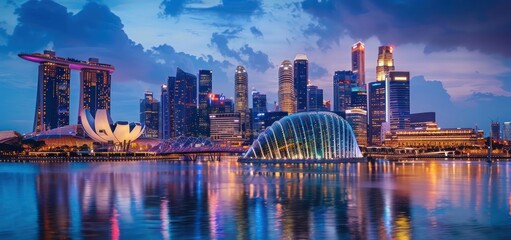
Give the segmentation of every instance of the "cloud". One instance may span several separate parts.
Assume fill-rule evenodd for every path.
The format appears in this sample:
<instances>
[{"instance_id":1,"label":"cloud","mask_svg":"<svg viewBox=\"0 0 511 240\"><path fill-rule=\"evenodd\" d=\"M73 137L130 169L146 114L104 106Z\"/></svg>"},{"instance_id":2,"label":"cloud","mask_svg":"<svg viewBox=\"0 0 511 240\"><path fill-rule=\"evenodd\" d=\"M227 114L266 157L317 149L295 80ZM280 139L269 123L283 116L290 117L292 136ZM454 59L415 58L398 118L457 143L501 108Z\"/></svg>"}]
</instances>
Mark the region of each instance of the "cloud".
<instances>
[{"instance_id":1,"label":"cloud","mask_svg":"<svg viewBox=\"0 0 511 240\"><path fill-rule=\"evenodd\" d=\"M348 0L344 1L322 0L304 0L301 4L303 10L311 15L317 22L308 26L305 34L314 34L319 36L318 44L322 49L327 49L331 43L338 42L339 37L347 33L355 39L366 39L376 35L383 44L392 44L421 43L425 44L425 52L448 50L452 50L459 46L472 50L478 50L491 54L500 54L507 57L511 57L511 48L507 47L511 39L511 32L506 30L511 28L511 20L507 10L511 8L511 2L506 0L490 0L486 1L472 0L461 1L455 0L432 0L428 1L414 0L408 1L386 0Z\"/></svg>"},{"instance_id":2,"label":"cloud","mask_svg":"<svg viewBox=\"0 0 511 240\"><path fill-rule=\"evenodd\" d=\"M319 79L328 75L328 73L327 69L313 62L310 62L309 65L309 73L311 80Z\"/></svg>"},{"instance_id":3,"label":"cloud","mask_svg":"<svg viewBox=\"0 0 511 240\"><path fill-rule=\"evenodd\" d=\"M511 97L503 96L499 96L489 93L473 93L462 102L453 102L451 98L440 81L431 81L427 80L422 76L416 76L411 79L411 113L432 111L436 113L437 121L441 127L445 128L462 127L473 127L477 126L482 129L488 134L490 122L493 120L504 121L509 121L511 118L507 119L502 118L502 116L511 116L511 110L508 103L511 102Z\"/></svg>"},{"instance_id":4,"label":"cloud","mask_svg":"<svg viewBox=\"0 0 511 240\"><path fill-rule=\"evenodd\" d=\"M222 0L220 4L210 7L197 7L197 4L203 3L202 1L194 0L163 0L160 5L161 13L164 16L178 17L182 14L186 12L205 13L211 13L216 14L220 16L230 18L235 17L240 18L249 18L253 15L262 13L261 2L260 0ZM190 6L190 3L195 3L195 6Z\"/></svg>"},{"instance_id":5,"label":"cloud","mask_svg":"<svg viewBox=\"0 0 511 240\"><path fill-rule=\"evenodd\" d=\"M251 33L255 36L253 37L259 38L263 37L263 33L258 29L254 26L253 25L250 29Z\"/></svg>"},{"instance_id":6,"label":"cloud","mask_svg":"<svg viewBox=\"0 0 511 240\"><path fill-rule=\"evenodd\" d=\"M256 51L251 47L247 44L244 45L238 50L230 48L228 45L230 40L237 38L236 34L240 32L243 29L235 29L233 30L226 30L221 33L216 32L212 34L209 46L217 49L222 56L226 57L233 58L242 64L246 65L250 68L260 72L264 72L270 68L274 67L267 54L261 51Z\"/></svg>"}]
</instances>

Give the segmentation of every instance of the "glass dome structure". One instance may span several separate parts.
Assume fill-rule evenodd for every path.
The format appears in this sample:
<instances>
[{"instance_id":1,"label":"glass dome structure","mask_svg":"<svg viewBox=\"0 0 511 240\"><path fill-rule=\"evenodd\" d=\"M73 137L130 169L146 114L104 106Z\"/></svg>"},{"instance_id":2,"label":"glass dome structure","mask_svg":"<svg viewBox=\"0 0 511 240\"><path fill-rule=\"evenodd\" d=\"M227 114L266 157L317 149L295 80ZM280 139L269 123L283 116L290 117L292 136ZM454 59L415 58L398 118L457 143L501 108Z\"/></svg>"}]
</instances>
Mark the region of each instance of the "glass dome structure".
<instances>
[{"instance_id":1,"label":"glass dome structure","mask_svg":"<svg viewBox=\"0 0 511 240\"><path fill-rule=\"evenodd\" d=\"M253 143L245 155L241 160L269 160L273 161L284 160L299 160L304 161L313 160L331 160L354 159L363 157L359 148L353 131L348 122L341 117L334 113L328 112L301 112L285 117L280 120L275 122L262 133L258 137Z\"/></svg>"}]
</instances>

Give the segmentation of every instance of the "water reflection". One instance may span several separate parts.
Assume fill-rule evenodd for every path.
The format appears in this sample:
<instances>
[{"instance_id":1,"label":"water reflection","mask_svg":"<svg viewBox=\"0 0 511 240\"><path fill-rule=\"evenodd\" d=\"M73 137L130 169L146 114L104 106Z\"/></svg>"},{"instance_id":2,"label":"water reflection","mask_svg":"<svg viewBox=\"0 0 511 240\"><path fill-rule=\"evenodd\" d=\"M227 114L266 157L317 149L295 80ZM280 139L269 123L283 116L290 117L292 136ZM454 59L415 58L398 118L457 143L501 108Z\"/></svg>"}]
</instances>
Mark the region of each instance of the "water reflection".
<instances>
[{"instance_id":1,"label":"water reflection","mask_svg":"<svg viewBox=\"0 0 511 240\"><path fill-rule=\"evenodd\" d=\"M66 238L138 238L143 239L230 238L253 239L264 238L369 238L373 239L448 238L503 238L511 235L511 169L508 162L490 164L475 162L428 161L420 162L389 162L319 165L241 165L235 162L209 163L185 163L148 161L116 163L0 163L0 239L39 238L45 239Z\"/></svg>"}]
</instances>

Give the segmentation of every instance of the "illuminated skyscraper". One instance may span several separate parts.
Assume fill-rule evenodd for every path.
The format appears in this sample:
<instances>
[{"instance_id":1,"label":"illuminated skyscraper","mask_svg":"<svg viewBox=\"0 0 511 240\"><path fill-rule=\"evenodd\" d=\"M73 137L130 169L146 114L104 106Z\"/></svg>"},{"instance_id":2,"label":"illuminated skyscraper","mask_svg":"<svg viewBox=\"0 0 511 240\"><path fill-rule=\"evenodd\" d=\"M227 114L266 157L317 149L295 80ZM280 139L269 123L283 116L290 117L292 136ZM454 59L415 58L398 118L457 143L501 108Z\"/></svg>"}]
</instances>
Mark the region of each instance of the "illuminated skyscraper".
<instances>
[{"instance_id":1,"label":"illuminated skyscraper","mask_svg":"<svg viewBox=\"0 0 511 240\"><path fill-rule=\"evenodd\" d=\"M142 134L146 137L151 138L159 138L159 105L159 101L153 98L153 93L149 91L144 91L144 99L140 99L140 122L145 125L145 132Z\"/></svg>"},{"instance_id":2,"label":"illuminated skyscraper","mask_svg":"<svg viewBox=\"0 0 511 240\"><path fill-rule=\"evenodd\" d=\"M367 111L367 90L363 87L352 87L351 90L350 105L348 109L361 109Z\"/></svg>"},{"instance_id":3,"label":"illuminated skyscraper","mask_svg":"<svg viewBox=\"0 0 511 240\"><path fill-rule=\"evenodd\" d=\"M410 129L410 73L406 71L391 71L389 73L387 85L389 89L387 92L387 101L388 105L387 112L387 119L386 121L390 123L390 131L403 130Z\"/></svg>"},{"instance_id":4,"label":"illuminated skyscraper","mask_svg":"<svg viewBox=\"0 0 511 240\"><path fill-rule=\"evenodd\" d=\"M280 111L286 112L289 114L296 113L296 101L294 84L293 71L293 66L289 60L284 60L279 68L279 81L278 100L278 104L280 108Z\"/></svg>"},{"instance_id":5,"label":"illuminated skyscraper","mask_svg":"<svg viewBox=\"0 0 511 240\"><path fill-rule=\"evenodd\" d=\"M307 96L308 100L307 103L307 107L308 111L322 111L324 110L323 105L323 89L320 89L316 86L312 85L308 85L307 88Z\"/></svg>"},{"instance_id":6,"label":"illuminated skyscraper","mask_svg":"<svg viewBox=\"0 0 511 240\"><path fill-rule=\"evenodd\" d=\"M267 112L267 101L266 94L262 94L254 89L252 92L252 103L253 107L252 107L254 115L255 114L260 113Z\"/></svg>"},{"instance_id":7,"label":"illuminated skyscraper","mask_svg":"<svg viewBox=\"0 0 511 240\"><path fill-rule=\"evenodd\" d=\"M385 81L385 76L389 74L389 72L395 70L393 55L393 48L390 46L380 46L379 49L377 62L376 71L376 81Z\"/></svg>"},{"instance_id":8,"label":"illuminated skyscraper","mask_svg":"<svg viewBox=\"0 0 511 240\"><path fill-rule=\"evenodd\" d=\"M351 90L353 86L356 86L356 80L357 82L356 75L351 71L337 71L334 73L333 82L334 104L334 111L339 112L343 112L350 108L351 102Z\"/></svg>"},{"instance_id":9,"label":"illuminated skyscraper","mask_svg":"<svg viewBox=\"0 0 511 240\"><path fill-rule=\"evenodd\" d=\"M170 132L169 134L170 126L169 128L170 122L170 113L169 115L170 108L169 106L170 102L169 98L170 94L169 95L170 89L168 88L168 84L162 84L161 87L160 107L159 130L159 138L162 139L169 139L170 137Z\"/></svg>"},{"instance_id":10,"label":"illuminated skyscraper","mask_svg":"<svg viewBox=\"0 0 511 240\"><path fill-rule=\"evenodd\" d=\"M385 87L385 82L371 82L369 85L369 112L368 121L369 125L368 130L368 145L381 145L381 131L382 123L386 122Z\"/></svg>"},{"instance_id":11,"label":"illuminated skyscraper","mask_svg":"<svg viewBox=\"0 0 511 240\"><path fill-rule=\"evenodd\" d=\"M492 139L496 140L500 140L500 123L497 121L492 121L491 124L491 135Z\"/></svg>"},{"instance_id":12,"label":"illuminated skyscraper","mask_svg":"<svg viewBox=\"0 0 511 240\"><path fill-rule=\"evenodd\" d=\"M95 116L96 111L99 109L105 109L108 111L110 110L111 88L111 78L110 71L106 70L97 69L91 68L82 68L80 74L80 99L78 119L78 123L81 123L80 115L83 109L89 109L92 116ZM96 58L89 58L88 63L93 64L98 64L99 60Z\"/></svg>"},{"instance_id":13,"label":"illuminated skyscraper","mask_svg":"<svg viewBox=\"0 0 511 240\"><path fill-rule=\"evenodd\" d=\"M240 113L240 117L242 133L244 139L249 139L251 135L250 119L250 115L248 103L248 74L243 66L239 65L236 69L235 76L235 112Z\"/></svg>"},{"instance_id":14,"label":"illuminated skyscraper","mask_svg":"<svg viewBox=\"0 0 511 240\"><path fill-rule=\"evenodd\" d=\"M168 137L171 138L176 137L175 118L175 97L176 91L175 87L176 81L176 77L170 76L169 76L167 81L168 95L168 105L167 109L168 113L168 118L164 120L168 126Z\"/></svg>"},{"instance_id":15,"label":"illuminated skyscraper","mask_svg":"<svg viewBox=\"0 0 511 240\"><path fill-rule=\"evenodd\" d=\"M195 75L185 72L179 68L177 68L174 91L174 123L175 135L176 137L183 136L198 136L197 105L197 78Z\"/></svg>"},{"instance_id":16,"label":"illuminated skyscraper","mask_svg":"<svg viewBox=\"0 0 511 240\"><path fill-rule=\"evenodd\" d=\"M221 94L217 94L211 93L208 99L208 105L210 109L211 114L216 113L230 113L234 112L233 102L232 99L227 98Z\"/></svg>"},{"instance_id":17,"label":"illuminated skyscraper","mask_svg":"<svg viewBox=\"0 0 511 240\"><path fill-rule=\"evenodd\" d=\"M296 108L297 112L307 111L307 86L309 77L308 64L308 60L306 54L297 54L294 60L294 64L293 68L294 72L294 85L296 101Z\"/></svg>"},{"instance_id":18,"label":"illuminated skyscraper","mask_svg":"<svg viewBox=\"0 0 511 240\"><path fill-rule=\"evenodd\" d=\"M198 115L199 135L202 136L209 136L209 117L210 111L208 105L209 96L212 92L212 70L199 70L199 111Z\"/></svg>"},{"instance_id":19,"label":"illuminated skyscraper","mask_svg":"<svg viewBox=\"0 0 511 240\"><path fill-rule=\"evenodd\" d=\"M359 146L367 146L367 113L365 110L361 109L348 109L350 110L346 110L346 120L351 126L356 137Z\"/></svg>"},{"instance_id":20,"label":"illuminated skyscraper","mask_svg":"<svg viewBox=\"0 0 511 240\"><path fill-rule=\"evenodd\" d=\"M365 84L365 47L363 43L359 41L352 46L352 70L356 77L356 84L359 86L364 86Z\"/></svg>"},{"instance_id":21,"label":"illuminated skyscraper","mask_svg":"<svg viewBox=\"0 0 511 240\"><path fill-rule=\"evenodd\" d=\"M502 127L502 139L506 141L511 141L511 122L503 122Z\"/></svg>"}]
</instances>

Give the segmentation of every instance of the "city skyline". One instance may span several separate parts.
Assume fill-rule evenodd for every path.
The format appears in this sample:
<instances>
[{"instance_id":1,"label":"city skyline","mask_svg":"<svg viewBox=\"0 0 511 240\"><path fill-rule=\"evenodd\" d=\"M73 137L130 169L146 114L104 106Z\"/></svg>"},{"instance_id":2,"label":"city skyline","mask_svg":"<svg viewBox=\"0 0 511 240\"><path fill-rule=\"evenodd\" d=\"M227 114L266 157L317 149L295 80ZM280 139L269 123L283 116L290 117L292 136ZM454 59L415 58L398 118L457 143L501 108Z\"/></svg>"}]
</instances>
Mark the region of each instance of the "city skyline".
<instances>
[{"instance_id":1,"label":"city skyline","mask_svg":"<svg viewBox=\"0 0 511 240\"><path fill-rule=\"evenodd\" d=\"M33 121L33 110L37 70L33 65L11 56L23 52L41 52L47 48L55 50L59 55L81 59L96 57L116 67L116 72L112 74L112 115L116 118L136 120L139 112L134 107L145 89L157 93L167 77L175 74L176 66L196 75L199 69L212 69L214 82L213 92L223 93L228 97L233 97L232 89L234 67L239 64L245 65L250 77L248 89L254 87L268 96L268 104L277 100L278 72L278 63L285 59L291 59L298 53L305 53L309 59L311 83L325 90L330 89L333 71L351 69L351 46L360 39L365 45L365 83L374 82L377 47L388 43L394 46L394 58L399 68L411 72L411 112L436 111L440 127L472 127L476 125L488 132L490 120L508 121L509 110L501 107L510 103L506 87L505 76L509 76L509 60L506 56L506 49L501 47L501 52L491 49L481 39L481 44L460 41L459 45L443 48L430 42L422 43L413 37L408 41L403 35L397 34L394 38L373 28L364 34L343 35L338 27L331 26L333 33L324 33L316 29L311 34L323 42L297 38L301 35L300 29L280 34L272 32L285 22L293 19L287 11L279 10L285 15L274 28L266 23L272 18L269 10L275 10L280 3L258 3L244 14L231 15L241 23L229 26L217 18L216 11L234 12L226 0L221 8L208 8L200 4L184 3L182 12L168 15L170 2L158 2L148 22L158 22L155 28L149 28L146 39L134 30L142 24L131 21L125 11L133 2L126 2L123 11L122 4L111 3L107 6L96 3L34 1L23 4L6 5L2 28L5 33L1 53L5 56L1 67L4 99L1 104L5 104L15 96L19 97L19 108L4 108L1 113L7 117L0 128L29 132ZM92 37L91 33L84 31L80 34L84 40L72 41L72 32L55 27L50 20L66 20L82 21L99 35L108 36L106 40ZM307 22L328 26L324 19L316 17L322 3L306 1L294 4L299 16ZM185 37L196 29L201 33L191 41L177 41L176 36L157 42L156 32L164 35L169 31L161 25L183 26L185 30L175 30L178 36ZM71 72L70 122L76 121L78 86L76 73ZM197 27L197 23L189 19L201 13L211 17L211 22L219 24L208 30ZM74 12L66 17L56 14L55 19L42 20L37 18L41 14L29 14L35 5L40 13L53 9L58 12ZM362 6L368 9L364 15L371 15L374 10L369 1L363 1ZM112 22L111 29L97 29L101 21ZM20 36L35 35L33 41L19 41ZM87 22L83 19L91 14L101 20ZM324 100L333 100L331 91L325 91ZM486 105L495 106L503 111L491 111ZM466 12L461 11L452 17L462 18ZM432 101L424 101L432 94L438 97ZM138 68L133 65L134 58L140 60ZM460 118L454 118L446 113L454 113ZM82 31L81 25L75 25L77 31ZM331 3L333 8L339 8L338 4ZM483 13L492 10L485 7ZM134 41L128 44L125 40ZM368 25L368 20L362 23Z\"/></svg>"}]
</instances>

